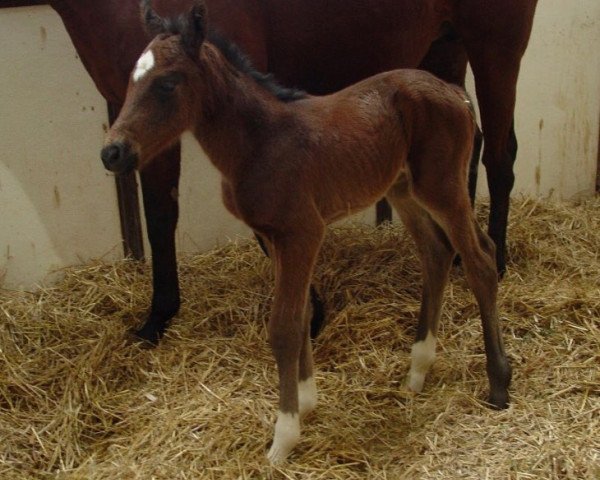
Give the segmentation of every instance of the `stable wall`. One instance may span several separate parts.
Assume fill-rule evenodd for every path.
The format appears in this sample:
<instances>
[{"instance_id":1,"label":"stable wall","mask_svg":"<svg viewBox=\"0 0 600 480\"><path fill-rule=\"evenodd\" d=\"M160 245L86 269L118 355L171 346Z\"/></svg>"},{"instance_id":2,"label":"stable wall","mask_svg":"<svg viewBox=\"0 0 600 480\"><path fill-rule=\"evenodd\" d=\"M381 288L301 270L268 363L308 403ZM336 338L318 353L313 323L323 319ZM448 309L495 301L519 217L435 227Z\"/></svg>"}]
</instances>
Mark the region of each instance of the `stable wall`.
<instances>
[{"instance_id":1,"label":"stable wall","mask_svg":"<svg viewBox=\"0 0 600 480\"><path fill-rule=\"evenodd\" d=\"M0 171L0 287L29 287L38 282L49 280L49 274L58 268L100 257L114 259L121 255L119 221L113 179L108 177L99 164L97 150L101 142L107 114L105 104L79 61L59 18L47 7L0 10Z\"/></svg>"},{"instance_id":2,"label":"stable wall","mask_svg":"<svg viewBox=\"0 0 600 480\"><path fill-rule=\"evenodd\" d=\"M48 7L28 7L16 9L0 9L0 195L0 287L30 287L49 278L47 274L57 268L100 257L109 260L122 256L114 179L103 170L99 157L106 120L105 103L80 63L58 16ZM540 0L529 48L523 60L518 88L516 127L519 144L514 193L550 197L557 200L593 195L597 168L600 107L600 58L594 48L600 44L600 2L593 0L566 2L559 0ZM192 139L185 138L180 191L181 209L177 240L179 250L188 252L205 250L240 234L248 234L248 230L225 211L221 203L219 176ZM479 193L486 194L485 173L481 172ZM360 218L372 221L371 209Z\"/></svg>"}]
</instances>

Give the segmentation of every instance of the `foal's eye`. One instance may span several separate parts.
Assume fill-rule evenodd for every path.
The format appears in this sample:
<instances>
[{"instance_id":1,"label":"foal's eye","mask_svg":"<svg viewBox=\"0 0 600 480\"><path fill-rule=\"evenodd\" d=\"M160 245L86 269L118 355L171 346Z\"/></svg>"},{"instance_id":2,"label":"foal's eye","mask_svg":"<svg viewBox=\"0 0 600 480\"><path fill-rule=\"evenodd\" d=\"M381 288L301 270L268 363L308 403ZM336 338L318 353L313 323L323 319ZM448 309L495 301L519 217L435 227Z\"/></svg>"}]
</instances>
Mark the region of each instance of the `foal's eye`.
<instances>
[{"instance_id":1,"label":"foal's eye","mask_svg":"<svg viewBox=\"0 0 600 480\"><path fill-rule=\"evenodd\" d=\"M171 93L175 90L176 86L176 82L166 81L168 82L163 82L159 83L159 88L162 93Z\"/></svg>"},{"instance_id":2,"label":"foal's eye","mask_svg":"<svg viewBox=\"0 0 600 480\"><path fill-rule=\"evenodd\" d=\"M168 77L166 78L160 78L155 82L154 87L158 93L164 95L168 95L172 94L175 90L181 79L174 77Z\"/></svg>"}]
</instances>

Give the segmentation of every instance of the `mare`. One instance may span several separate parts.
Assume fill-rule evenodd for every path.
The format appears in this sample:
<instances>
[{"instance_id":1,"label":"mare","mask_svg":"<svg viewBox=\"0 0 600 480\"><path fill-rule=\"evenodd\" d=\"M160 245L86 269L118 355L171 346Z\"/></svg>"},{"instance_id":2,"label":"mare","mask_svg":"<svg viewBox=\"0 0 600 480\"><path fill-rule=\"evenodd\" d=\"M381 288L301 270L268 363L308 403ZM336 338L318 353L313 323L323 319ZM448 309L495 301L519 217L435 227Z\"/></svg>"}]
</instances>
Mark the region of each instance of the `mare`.
<instances>
[{"instance_id":1,"label":"mare","mask_svg":"<svg viewBox=\"0 0 600 480\"><path fill-rule=\"evenodd\" d=\"M451 83L463 86L468 59L474 73L484 139L483 163L486 167L491 200L489 232L497 246L497 265L500 275L505 271L506 231L510 192L514 181L512 169L517 148L513 122L516 86L520 62L528 42L537 0L355 0L351 2L344 0L206 0L212 27L241 47L260 71L271 71L286 85L296 86L314 94L331 93L376 73L397 68L423 68ZM99 90L109 103L109 111L113 120L123 104L130 72L148 40L139 20L138 0L49 0L50 5L59 13L85 66ZM152 251L153 293L150 312L136 335L155 344L180 306L174 234L178 219L179 144L175 144L140 173L148 237ZM158 12L188 4L189 0L155 0ZM141 244L132 250L141 257Z\"/></svg>"},{"instance_id":2,"label":"mare","mask_svg":"<svg viewBox=\"0 0 600 480\"><path fill-rule=\"evenodd\" d=\"M185 130L190 130L221 174L224 204L230 212L250 226L266 245L275 269L275 298L267 332L279 373L279 409L268 459L275 464L284 460L300 439L300 420L316 406L317 396L309 331L309 291L311 278L327 224L372 205L386 195L417 243L423 270L423 288L417 338L413 346L408 387L419 392L434 357L443 294L455 252L460 253L466 277L478 303L482 320L490 390L489 403L498 409L507 407L511 370L503 347L496 302L498 281L493 240L477 226L471 207L466 181L476 121L464 91L420 70L395 70L376 75L328 96L313 96L277 85L271 77L258 73L235 46L207 30L206 6L202 0L197 0L187 15L164 19L151 10L150 0L142 1L147 30L156 35L140 57L131 76L124 106L109 132L101 156L105 166L115 173L137 168L142 171L153 163L155 154L171 146Z\"/></svg>"}]
</instances>

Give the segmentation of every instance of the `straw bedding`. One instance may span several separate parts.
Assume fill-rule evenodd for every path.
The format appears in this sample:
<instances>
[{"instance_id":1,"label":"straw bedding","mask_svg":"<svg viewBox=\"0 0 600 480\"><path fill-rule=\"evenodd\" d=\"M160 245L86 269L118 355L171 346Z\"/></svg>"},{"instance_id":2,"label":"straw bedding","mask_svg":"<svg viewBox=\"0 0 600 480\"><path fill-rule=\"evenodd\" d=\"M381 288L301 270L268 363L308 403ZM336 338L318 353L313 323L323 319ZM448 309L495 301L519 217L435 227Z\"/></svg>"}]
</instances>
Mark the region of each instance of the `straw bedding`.
<instances>
[{"instance_id":1,"label":"straw bedding","mask_svg":"<svg viewBox=\"0 0 600 480\"><path fill-rule=\"evenodd\" d=\"M460 269L455 267L447 291L437 359L421 395L413 396L403 388L418 309L420 286L419 268L411 242L397 225L376 229L359 225L330 230L314 280L328 307L327 325L314 346L320 404L303 425L303 438L286 465L278 469L268 466L263 456L272 432L277 396L276 369L266 341L265 323L270 307L272 280L270 268L253 241L241 241L210 252L180 259L183 305L162 345L152 351L124 343L125 334L144 314L150 298L150 268L127 260L114 265L96 264L66 270L62 282L36 293L0 292L0 478L117 479L149 478L265 479L540 478L575 479L600 477L600 381L598 371L600 352L600 198L575 205L558 205L529 200L514 201L511 218L509 272L500 287L499 302L507 349L514 368L511 408L500 412L486 408L487 380L478 312Z\"/></svg>"}]
</instances>

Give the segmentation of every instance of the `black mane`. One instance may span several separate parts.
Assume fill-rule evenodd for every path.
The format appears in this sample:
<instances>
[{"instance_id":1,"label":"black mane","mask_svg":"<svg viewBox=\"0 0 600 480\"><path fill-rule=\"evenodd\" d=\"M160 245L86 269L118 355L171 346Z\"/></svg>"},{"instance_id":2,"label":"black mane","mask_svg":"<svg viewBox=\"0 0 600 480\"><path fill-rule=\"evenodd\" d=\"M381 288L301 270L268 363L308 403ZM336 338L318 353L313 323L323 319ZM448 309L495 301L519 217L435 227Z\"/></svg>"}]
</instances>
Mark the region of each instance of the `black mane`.
<instances>
[{"instance_id":1,"label":"black mane","mask_svg":"<svg viewBox=\"0 0 600 480\"><path fill-rule=\"evenodd\" d=\"M233 66L238 70L249 75L254 81L281 101L287 103L308 97L306 92L293 88L288 88L283 86L274 78L272 74L265 74L256 70L248 56L235 44L214 30L209 30L207 37L207 41L214 45ZM179 17L164 19L162 27L163 31L184 36L187 35L186 20L186 16L179 16Z\"/></svg>"},{"instance_id":2,"label":"black mane","mask_svg":"<svg viewBox=\"0 0 600 480\"><path fill-rule=\"evenodd\" d=\"M256 70L248 56L235 44L216 32L210 30L208 36L208 41L215 46L232 65L238 70L251 76L256 83L282 101L287 103L308 97L306 92L293 88L288 88L283 86L276 80L272 74L265 74Z\"/></svg>"}]
</instances>

